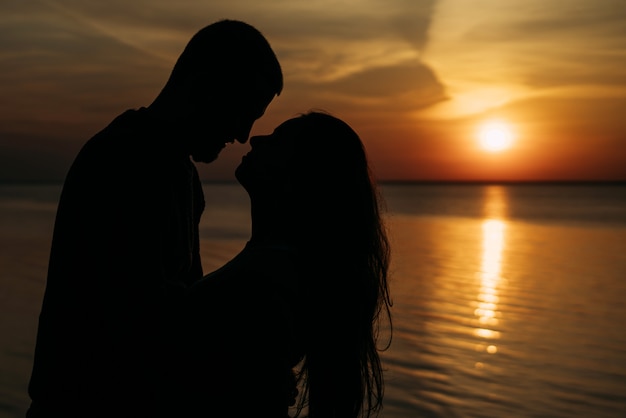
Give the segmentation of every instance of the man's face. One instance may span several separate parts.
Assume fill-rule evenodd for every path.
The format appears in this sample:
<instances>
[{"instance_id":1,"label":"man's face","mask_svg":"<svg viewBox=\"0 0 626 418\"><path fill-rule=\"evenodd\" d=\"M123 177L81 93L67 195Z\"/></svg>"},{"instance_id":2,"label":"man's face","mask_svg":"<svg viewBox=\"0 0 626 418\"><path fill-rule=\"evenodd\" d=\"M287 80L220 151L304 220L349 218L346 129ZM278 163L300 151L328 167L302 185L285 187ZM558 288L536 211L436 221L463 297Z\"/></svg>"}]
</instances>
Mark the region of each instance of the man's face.
<instances>
[{"instance_id":1,"label":"man's face","mask_svg":"<svg viewBox=\"0 0 626 418\"><path fill-rule=\"evenodd\" d=\"M243 144L247 141L254 122L262 116L275 95L266 84L259 83L254 88L221 94L212 94L211 103L196 103L192 110L192 116L187 123L190 148L190 153L194 161L208 163L215 160L228 143L234 143L235 140Z\"/></svg>"}]
</instances>

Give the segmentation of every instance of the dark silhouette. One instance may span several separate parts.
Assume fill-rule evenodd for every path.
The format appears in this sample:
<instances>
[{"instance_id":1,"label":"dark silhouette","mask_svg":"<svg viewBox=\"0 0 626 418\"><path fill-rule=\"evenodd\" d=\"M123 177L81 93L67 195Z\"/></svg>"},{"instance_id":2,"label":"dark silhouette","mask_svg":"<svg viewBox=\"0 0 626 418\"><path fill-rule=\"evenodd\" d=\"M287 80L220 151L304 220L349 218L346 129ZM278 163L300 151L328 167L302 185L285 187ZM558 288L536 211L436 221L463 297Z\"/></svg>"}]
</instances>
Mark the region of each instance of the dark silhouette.
<instances>
[{"instance_id":1,"label":"dark silhouette","mask_svg":"<svg viewBox=\"0 0 626 418\"><path fill-rule=\"evenodd\" d=\"M252 148L236 170L237 179L251 197L252 236L241 253L224 266L188 288L184 299L186 328L176 327L184 336L178 337L189 364L178 363L180 376L171 381L184 382L180 404L188 407L187 416L258 416L287 417L289 405L295 403L293 368L297 370L300 392L299 413L306 405L312 418L369 416L379 411L382 405L384 383L377 345L380 314L391 320L389 311L391 304L387 282L389 247L379 208L379 196L371 177L364 148L358 135L343 121L323 112L310 112L281 124L270 136L255 136L250 141Z\"/></svg>"},{"instance_id":2,"label":"dark silhouette","mask_svg":"<svg viewBox=\"0 0 626 418\"><path fill-rule=\"evenodd\" d=\"M196 169L189 156L198 162L212 162L226 144L233 141L246 142L252 125L282 88L282 74L279 63L267 40L254 28L242 22L223 20L206 27L194 35L179 58L165 86L150 106L125 112L87 142L78 155L68 173L58 207L48 271L47 284L40 317L33 369L29 388L32 404L27 414L28 418L47 417L155 417L162 413L164 365L177 359L173 357L171 342L163 334L173 300L203 275L199 254L198 223L204 207L204 198Z\"/></svg>"}]
</instances>

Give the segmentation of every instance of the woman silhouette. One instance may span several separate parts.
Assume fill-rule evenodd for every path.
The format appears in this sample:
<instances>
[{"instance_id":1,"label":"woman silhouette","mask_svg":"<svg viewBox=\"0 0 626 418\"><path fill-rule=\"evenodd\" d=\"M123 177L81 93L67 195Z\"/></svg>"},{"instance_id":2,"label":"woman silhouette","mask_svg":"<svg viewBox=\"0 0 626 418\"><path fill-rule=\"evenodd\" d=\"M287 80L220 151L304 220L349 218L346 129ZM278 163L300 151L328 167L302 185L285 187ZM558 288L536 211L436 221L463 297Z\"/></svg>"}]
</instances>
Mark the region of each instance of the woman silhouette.
<instances>
[{"instance_id":1,"label":"woman silhouette","mask_svg":"<svg viewBox=\"0 0 626 418\"><path fill-rule=\"evenodd\" d=\"M371 177L364 148L358 135L344 122L326 113L310 112L282 123L271 135L252 137L250 150L237 169L236 176L249 195L251 204L252 232L248 244L234 259L190 288L186 300L185 356L187 360L184 380L185 404L194 415L208 415L216 412L239 416L253 415L288 417L288 406L296 404L296 380L300 393L296 414L308 407L309 417L350 417L369 416L379 411L382 405L384 383L377 343L379 319L385 316L390 320L391 302L387 282L389 247L381 217L378 194Z\"/></svg>"}]
</instances>

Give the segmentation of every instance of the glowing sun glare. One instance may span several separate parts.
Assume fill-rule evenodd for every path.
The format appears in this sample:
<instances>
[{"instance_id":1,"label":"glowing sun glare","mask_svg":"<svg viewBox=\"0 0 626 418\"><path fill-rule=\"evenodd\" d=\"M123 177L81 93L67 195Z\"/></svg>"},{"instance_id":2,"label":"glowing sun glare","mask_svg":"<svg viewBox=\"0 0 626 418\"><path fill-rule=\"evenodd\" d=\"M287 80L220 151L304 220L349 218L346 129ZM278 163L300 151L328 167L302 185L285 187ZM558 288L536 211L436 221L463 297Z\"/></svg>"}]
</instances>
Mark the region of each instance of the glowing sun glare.
<instances>
[{"instance_id":1,"label":"glowing sun glare","mask_svg":"<svg viewBox=\"0 0 626 418\"><path fill-rule=\"evenodd\" d=\"M489 152L498 152L509 148L513 142L513 133L510 126L506 123L501 121L488 121L481 125L478 132L478 137L481 148Z\"/></svg>"}]
</instances>

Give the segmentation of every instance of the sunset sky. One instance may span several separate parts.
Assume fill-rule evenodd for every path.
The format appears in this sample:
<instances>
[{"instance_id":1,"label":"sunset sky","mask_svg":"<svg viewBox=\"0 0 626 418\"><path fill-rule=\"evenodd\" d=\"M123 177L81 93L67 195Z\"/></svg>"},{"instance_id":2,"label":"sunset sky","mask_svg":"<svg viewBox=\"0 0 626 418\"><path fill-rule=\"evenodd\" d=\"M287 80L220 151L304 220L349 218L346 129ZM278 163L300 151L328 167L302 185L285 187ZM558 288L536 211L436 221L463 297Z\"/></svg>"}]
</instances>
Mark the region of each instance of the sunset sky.
<instances>
[{"instance_id":1,"label":"sunset sky","mask_svg":"<svg viewBox=\"0 0 626 418\"><path fill-rule=\"evenodd\" d=\"M279 123L311 108L324 109L349 122L363 138L376 175L384 180L626 180L626 3L622 0L240 0L219 1L183 0L3 0L0 4L0 180L62 180L72 160L84 142L124 110L149 105L161 89L186 42L199 28L223 18L247 21L264 33L277 53L285 74L285 89L254 127L253 133L268 133ZM202 169L203 179L228 180L248 145L229 145L218 161ZM481 146L490 135L495 142L509 141L496 151Z\"/></svg>"}]
</instances>

